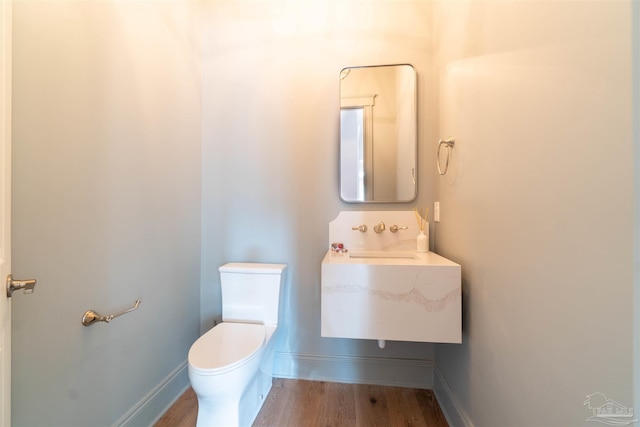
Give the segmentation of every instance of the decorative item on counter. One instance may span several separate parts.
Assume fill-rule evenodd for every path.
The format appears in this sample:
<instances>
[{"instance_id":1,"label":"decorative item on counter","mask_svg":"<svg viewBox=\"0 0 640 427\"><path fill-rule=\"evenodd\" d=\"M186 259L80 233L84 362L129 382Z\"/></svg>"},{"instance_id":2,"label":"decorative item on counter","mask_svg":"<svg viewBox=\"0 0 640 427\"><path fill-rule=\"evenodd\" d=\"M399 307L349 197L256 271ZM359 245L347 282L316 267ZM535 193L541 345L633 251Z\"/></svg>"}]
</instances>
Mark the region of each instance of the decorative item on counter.
<instances>
[{"instance_id":1,"label":"decorative item on counter","mask_svg":"<svg viewBox=\"0 0 640 427\"><path fill-rule=\"evenodd\" d=\"M417 252L425 253L429 251L429 239L428 235L429 231L429 227L427 219L428 215L428 208L425 208L424 212L414 207L414 212L418 224L418 228L420 231L416 239L417 248Z\"/></svg>"},{"instance_id":2,"label":"decorative item on counter","mask_svg":"<svg viewBox=\"0 0 640 427\"><path fill-rule=\"evenodd\" d=\"M331 246L331 250L334 252L341 253L348 252L348 250L344 247L343 243L332 243Z\"/></svg>"}]
</instances>

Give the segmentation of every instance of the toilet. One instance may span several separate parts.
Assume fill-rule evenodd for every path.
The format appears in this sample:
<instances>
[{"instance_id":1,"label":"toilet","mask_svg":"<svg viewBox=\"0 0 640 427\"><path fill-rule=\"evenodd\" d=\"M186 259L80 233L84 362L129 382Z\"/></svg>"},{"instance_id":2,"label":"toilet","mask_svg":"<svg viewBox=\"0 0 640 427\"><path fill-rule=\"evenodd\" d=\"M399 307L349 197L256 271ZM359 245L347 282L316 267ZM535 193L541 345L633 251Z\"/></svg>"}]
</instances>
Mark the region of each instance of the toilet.
<instances>
[{"instance_id":1,"label":"toilet","mask_svg":"<svg viewBox=\"0 0 640 427\"><path fill-rule=\"evenodd\" d=\"M188 356L188 376L198 401L197 427L231 426L251 426L271 389L272 377L270 364L274 334L277 327L281 285L284 277L286 264L229 263L219 267L222 295L222 322L204 334L191 346Z\"/></svg>"}]
</instances>

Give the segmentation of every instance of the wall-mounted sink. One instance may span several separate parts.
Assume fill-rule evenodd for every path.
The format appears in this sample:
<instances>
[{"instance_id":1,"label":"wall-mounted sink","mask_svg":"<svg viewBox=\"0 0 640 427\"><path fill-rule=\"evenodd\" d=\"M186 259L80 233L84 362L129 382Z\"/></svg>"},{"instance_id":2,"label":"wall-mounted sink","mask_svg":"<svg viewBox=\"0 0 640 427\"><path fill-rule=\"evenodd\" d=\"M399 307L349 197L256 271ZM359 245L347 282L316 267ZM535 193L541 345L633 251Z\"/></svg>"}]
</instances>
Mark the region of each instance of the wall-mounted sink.
<instances>
[{"instance_id":1,"label":"wall-mounted sink","mask_svg":"<svg viewBox=\"0 0 640 427\"><path fill-rule=\"evenodd\" d=\"M402 243L403 236L396 236L397 242L390 240L394 237L387 234L384 248L352 248L345 252L328 251L322 262L321 293L321 335L325 337L357 338L378 340L382 347L385 340L461 343L461 266L433 252L419 253L409 247L415 248L415 235L409 239L409 244ZM349 218L348 223L334 228L351 230L351 224L374 223L383 219L384 212L362 212L362 219ZM373 233L365 238L373 242L383 239ZM332 241L339 241L340 236L331 235ZM340 215L334 222L342 220Z\"/></svg>"}]
</instances>

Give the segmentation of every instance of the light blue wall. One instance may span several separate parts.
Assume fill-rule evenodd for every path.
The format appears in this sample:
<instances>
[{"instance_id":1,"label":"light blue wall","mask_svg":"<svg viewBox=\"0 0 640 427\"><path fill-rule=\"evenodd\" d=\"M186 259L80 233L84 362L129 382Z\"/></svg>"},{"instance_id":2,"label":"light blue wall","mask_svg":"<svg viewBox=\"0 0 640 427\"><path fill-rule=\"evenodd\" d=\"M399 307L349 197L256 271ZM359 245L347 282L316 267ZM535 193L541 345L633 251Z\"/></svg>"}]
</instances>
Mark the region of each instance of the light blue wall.
<instances>
[{"instance_id":1,"label":"light blue wall","mask_svg":"<svg viewBox=\"0 0 640 427\"><path fill-rule=\"evenodd\" d=\"M204 3L136 2L16 2L14 4L14 275L39 279L36 294L14 296L14 425L147 425L186 384L184 365L189 346L221 313L217 266L229 261L285 262L289 265L276 358L277 375L371 381L370 372L406 373L407 361L430 367L437 349L439 395L454 425L583 425L590 412L581 404L587 394L599 391L628 406L632 406L633 282L633 173L629 2L511 2L436 2L433 22L430 2L212 2ZM439 197L443 221L431 229L439 252L463 264L465 299L465 342L461 347L390 342L383 351L373 342L320 338L320 262L327 247L328 223L343 209L399 209L430 205ZM419 195L416 204L361 206L343 204L338 197L338 72L343 66L408 62L416 66L419 89ZM140 297L141 309L109 324L81 327L81 313L90 308L106 313L126 307ZM456 135L450 174L441 179L433 173L435 140ZM435 64L438 90L434 92L432 60Z\"/></svg>"},{"instance_id":2,"label":"light blue wall","mask_svg":"<svg viewBox=\"0 0 640 427\"><path fill-rule=\"evenodd\" d=\"M638 261L637 248L634 256L634 227L637 223L637 159L634 165L638 117L631 96L639 75L632 73L632 34L637 35L629 1L607 2L526 1L518 2L463 1L435 3L433 21L441 23L434 34L440 134L457 136L450 173L437 183L443 219L436 228L436 250L463 265L464 345L436 347L436 386L438 398L450 416L451 426L585 426L593 411L583 404L589 395L598 392L626 407L634 407L633 373L639 359L633 356L634 328L634 270Z\"/></svg>"},{"instance_id":3,"label":"light blue wall","mask_svg":"<svg viewBox=\"0 0 640 427\"><path fill-rule=\"evenodd\" d=\"M409 209L415 204L362 206L340 203L338 189L338 73L344 66L411 62L417 70L419 91L419 206L431 205L433 198L432 166L434 161L430 5L425 2L346 3L341 1L293 2L16 2L14 10L14 275L39 279L35 295L14 297L14 425L148 425L186 385L185 361L189 346L221 313L217 266L229 261L285 262L290 266L284 296L277 368L281 375L333 379L396 382L417 371L416 383L431 384L434 347L429 344L391 343L382 351L372 342L320 338L320 262L328 244L328 223L343 209ZM110 323L83 327L79 321L87 308L108 314L131 304L142 298L140 309ZM371 373L384 373L384 378L370 378Z\"/></svg>"},{"instance_id":4,"label":"light blue wall","mask_svg":"<svg viewBox=\"0 0 640 427\"><path fill-rule=\"evenodd\" d=\"M16 277L33 277L39 280L34 295L15 294L13 298L13 426L105 426L127 421L132 425L148 425L186 385L184 366L187 350L199 333L200 177L200 94L197 37L191 37L194 20L188 7L157 2L14 2L13 115L13 271ZM132 305L137 298L143 300L138 310L110 322L83 327L80 320L88 308L106 315Z\"/></svg>"},{"instance_id":5,"label":"light blue wall","mask_svg":"<svg viewBox=\"0 0 640 427\"><path fill-rule=\"evenodd\" d=\"M635 287L634 304L634 360L640 360L640 120L636 119L640 116L640 79L636 78L633 81L633 111L632 116L636 118L633 122L634 148L634 180L635 184L634 189L635 198L634 202L634 257L635 261L634 268ZM635 1L632 5L632 22L635 23L632 28L633 62L632 75L636 76L640 75L640 3ZM634 363L634 408L640 408L640 363Z\"/></svg>"},{"instance_id":6,"label":"light blue wall","mask_svg":"<svg viewBox=\"0 0 640 427\"><path fill-rule=\"evenodd\" d=\"M333 358L337 356L433 360L433 344L389 343L384 351L371 341L320 338L320 263L328 247L328 224L342 210L375 209L409 209L416 204L366 205L348 205L340 201L338 187L338 164L339 72L344 66L410 63L417 69L419 90L419 160L420 176L418 205L429 206L433 199L433 159L432 80L430 4L426 2L370 2L314 1L308 2L261 2L248 5L242 2L211 2L204 7L202 26L202 282L201 295L202 331L209 329L221 313L218 266L229 261L283 262L289 265L281 322L282 334L278 347L276 375L335 379L345 364ZM367 379L366 374L355 372L340 372L340 377ZM428 373L422 380L426 383L432 381ZM381 367L393 373L393 366Z\"/></svg>"}]
</instances>

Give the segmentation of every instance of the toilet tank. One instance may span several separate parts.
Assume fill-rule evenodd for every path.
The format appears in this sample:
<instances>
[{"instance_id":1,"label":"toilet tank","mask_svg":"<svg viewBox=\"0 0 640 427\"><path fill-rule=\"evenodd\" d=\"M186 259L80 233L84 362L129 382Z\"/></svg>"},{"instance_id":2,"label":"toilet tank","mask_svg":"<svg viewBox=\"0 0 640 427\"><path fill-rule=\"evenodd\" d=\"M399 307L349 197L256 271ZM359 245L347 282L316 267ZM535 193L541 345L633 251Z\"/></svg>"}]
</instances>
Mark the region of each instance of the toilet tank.
<instances>
[{"instance_id":1,"label":"toilet tank","mask_svg":"<svg viewBox=\"0 0 640 427\"><path fill-rule=\"evenodd\" d=\"M270 325L278 325L278 311L281 286L286 268L286 264L238 263L228 263L219 267L221 281L222 301L222 321L233 322L263 323Z\"/></svg>"}]
</instances>

